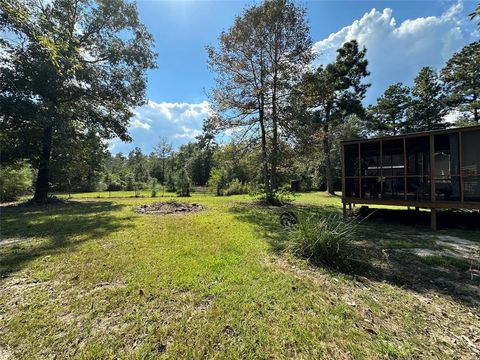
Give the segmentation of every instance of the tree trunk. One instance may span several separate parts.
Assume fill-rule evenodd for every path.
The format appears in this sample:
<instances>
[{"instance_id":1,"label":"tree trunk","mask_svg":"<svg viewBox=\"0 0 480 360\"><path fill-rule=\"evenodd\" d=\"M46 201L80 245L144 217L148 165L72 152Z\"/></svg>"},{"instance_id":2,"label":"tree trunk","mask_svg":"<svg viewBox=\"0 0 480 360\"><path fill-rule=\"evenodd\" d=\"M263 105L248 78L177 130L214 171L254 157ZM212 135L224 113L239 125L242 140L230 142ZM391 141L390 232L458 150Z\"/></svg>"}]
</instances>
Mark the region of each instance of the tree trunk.
<instances>
[{"instance_id":1,"label":"tree trunk","mask_svg":"<svg viewBox=\"0 0 480 360\"><path fill-rule=\"evenodd\" d=\"M326 176L327 184L327 190L326 188L327 193L331 195L335 195L333 183L333 176L331 160L330 152L331 150L331 146L329 136L329 129L330 117L331 105L329 102L326 107L325 122L323 129L324 134L323 137L323 147L325 159Z\"/></svg>"},{"instance_id":2,"label":"tree trunk","mask_svg":"<svg viewBox=\"0 0 480 360\"><path fill-rule=\"evenodd\" d=\"M480 122L480 118L479 109L476 105L474 108L474 121L478 124ZM477 100L477 94L474 94L474 102L478 101Z\"/></svg>"},{"instance_id":3,"label":"tree trunk","mask_svg":"<svg viewBox=\"0 0 480 360\"><path fill-rule=\"evenodd\" d=\"M279 52L278 37L279 39L278 29L275 34L274 48L274 52L273 56L274 62L273 64L274 68L272 88L272 129L273 133L272 140L271 168L270 179L271 193L271 197L270 201L271 203L275 202L274 196L274 192L277 188L277 174L278 152L278 121L279 123L277 101L278 81Z\"/></svg>"},{"instance_id":4,"label":"tree trunk","mask_svg":"<svg viewBox=\"0 0 480 360\"><path fill-rule=\"evenodd\" d=\"M331 160L330 153L330 143L328 137L328 133L326 132L323 139L323 146L325 158L325 164L327 188L326 190L328 194L332 195L336 195L335 194L333 183L333 177ZM325 131L328 131L328 127L327 130Z\"/></svg>"},{"instance_id":5,"label":"tree trunk","mask_svg":"<svg viewBox=\"0 0 480 360\"><path fill-rule=\"evenodd\" d=\"M53 129L51 125L47 125L44 129L42 141L42 150L40 158L38 173L37 177L35 193L32 201L39 203L47 203L48 201L49 179L50 161L52 142L52 137Z\"/></svg>"},{"instance_id":6,"label":"tree trunk","mask_svg":"<svg viewBox=\"0 0 480 360\"><path fill-rule=\"evenodd\" d=\"M261 111L259 116L259 120L261 133L261 142L262 156L263 168L264 186L264 190L267 203L273 203L273 193L271 187L269 176L268 165L268 158L267 149L266 134L263 116L263 111Z\"/></svg>"},{"instance_id":7,"label":"tree trunk","mask_svg":"<svg viewBox=\"0 0 480 360\"><path fill-rule=\"evenodd\" d=\"M265 124L265 96L263 92L264 84L264 74L263 61L261 61L261 66L260 83L262 91L259 98L259 121L261 133L261 142L262 156L263 168L264 186L264 190L266 198L267 203L273 203L273 193L270 181L269 170L268 166L269 162L267 148L267 142Z\"/></svg>"},{"instance_id":8,"label":"tree trunk","mask_svg":"<svg viewBox=\"0 0 480 360\"><path fill-rule=\"evenodd\" d=\"M275 71L274 86L272 97L272 126L273 128L272 147L271 170L270 175L271 197L271 202L275 201L273 192L277 189L277 172L278 150L278 121L276 91L276 73Z\"/></svg>"},{"instance_id":9,"label":"tree trunk","mask_svg":"<svg viewBox=\"0 0 480 360\"><path fill-rule=\"evenodd\" d=\"M162 156L162 179L161 183L163 187L165 180L165 160Z\"/></svg>"}]
</instances>

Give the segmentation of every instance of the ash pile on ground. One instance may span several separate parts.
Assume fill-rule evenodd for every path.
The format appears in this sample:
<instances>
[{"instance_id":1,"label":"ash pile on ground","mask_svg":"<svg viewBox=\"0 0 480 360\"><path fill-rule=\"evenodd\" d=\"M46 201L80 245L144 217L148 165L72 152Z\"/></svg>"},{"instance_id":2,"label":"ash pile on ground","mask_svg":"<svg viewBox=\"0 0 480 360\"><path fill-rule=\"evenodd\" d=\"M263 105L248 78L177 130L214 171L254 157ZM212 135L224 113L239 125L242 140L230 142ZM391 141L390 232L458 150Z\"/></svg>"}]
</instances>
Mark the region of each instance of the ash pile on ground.
<instances>
[{"instance_id":1,"label":"ash pile on ground","mask_svg":"<svg viewBox=\"0 0 480 360\"><path fill-rule=\"evenodd\" d=\"M194 212L202 210L204 208L200 205L195 203L190 204L188 203L180 203L176 201L172 200L172 201L161 202L157 202L149 204L139 205L135 210L136 213L143 214L154 214L161 215L176 214L180 214L190 212Z\"/></svg>"}]
</instances>

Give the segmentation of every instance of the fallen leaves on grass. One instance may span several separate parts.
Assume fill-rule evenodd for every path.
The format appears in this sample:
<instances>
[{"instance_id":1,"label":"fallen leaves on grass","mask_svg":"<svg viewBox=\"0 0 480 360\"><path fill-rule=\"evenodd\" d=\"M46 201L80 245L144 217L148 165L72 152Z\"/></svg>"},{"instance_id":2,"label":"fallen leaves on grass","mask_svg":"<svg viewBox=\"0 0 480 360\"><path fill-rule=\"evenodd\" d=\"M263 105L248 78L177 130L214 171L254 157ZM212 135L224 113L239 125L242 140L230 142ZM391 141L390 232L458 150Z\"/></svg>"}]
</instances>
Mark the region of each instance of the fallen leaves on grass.
<instances>
[{"instance_id":1,"label":"fallen leaves on grass","mask_svg":"<svg viewBox=\"0 0 480 360\"><path fill-rule=\"evenodd\" d=\"M191 204L187 203L180 203L174 200L164 202L156 202L151 204L138 206L135 210L136 213L145 214L156 214L160 215L175 214L199 211L203 209L201 205L194 203Z\"/></svg>"}]
</instances>

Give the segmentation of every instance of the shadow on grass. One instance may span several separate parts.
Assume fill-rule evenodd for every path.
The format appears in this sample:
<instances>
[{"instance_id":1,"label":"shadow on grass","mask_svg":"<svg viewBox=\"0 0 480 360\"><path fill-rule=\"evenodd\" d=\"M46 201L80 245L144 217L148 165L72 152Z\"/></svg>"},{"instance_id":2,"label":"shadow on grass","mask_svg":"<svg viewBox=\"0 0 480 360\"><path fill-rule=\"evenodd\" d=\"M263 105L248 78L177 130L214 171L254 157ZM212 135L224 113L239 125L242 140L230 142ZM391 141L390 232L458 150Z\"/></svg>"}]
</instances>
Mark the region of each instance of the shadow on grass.
<instances>
[{"instance_id":1,"label":"shadow on grass","mask_svg":"<svg viewBox=\"0 0 480 360\"><path fill-rule=\"evenodd\" d=\"M127 226L127 218L116 216L112 213L125 206L104 201L100 202L95 201L81 202L72 201L63 203L43 205L29 204L23 204L16 206L1 207L0 267L0 279L12 273L20 270L31 261L39 257L73 250L77 246L87 241L94 240Z\"/></svg>"},{"instance_id":2,"label":"shadow on grass","mask_svg":"<svg viewBox=\"0 0 480 360\"><path fill-rule=\"evenodd\" d=\"M460 234L458 236L469 237L473 240L480 241L480 212L469 210L443 210L439 209L437 213L437 226L440 234L444 231L448 231L449 234ZM388 226L396 225L413 226L419 229L426 228L423 230L430 228L430 211L424 211L389 209L378 209L362 207L355 211L363 217L369 216L370 220L380 225L384 224Z\"/></svg>"},{"instance_id":3,"label":"shadow on grass","mask_svg":"<svg viewBox=\"0 0 480 360\"><path fill-rule=\"evenodd\" d=\"M478 278L471 279L470 274L464 267L445 266L445 261L439 266L433 262L428 263L420 256L397 252L394 246L385 245L387 241L398 242L412 241L411 247L424 248L423 241L426 249L436 243L428 237L439 234L429 230L428 223L421 225L415 220L416 226L405 226L396 213L389 219L390 215L377 217L372 216L359 225L358 233L359 241L354 243L354 250L351 255L351 259L339 268L326 268L330 271L356 277L364 277L371 281L386 282L398 287L407 288L420 293L427 293L433 291L448 296L453 300L471 306L480 305L480 295L478 291L480 283ZM230 211L240 220L248 222L256 226L261 232L263 237L270 243L272 251L276 253L282 253L286 248L289 236L289 232L279 223L279 217L282 212L289 210L313 213L323 216L341 212L337 206L313 206L265 207L240 204L232 207ZM456 236L474 236L479 232L462 230L461 227L453 231ZM312 266L322 266L317 263ZM452 230L447 233L452 235Z\"/></svg>"}]
</instances>

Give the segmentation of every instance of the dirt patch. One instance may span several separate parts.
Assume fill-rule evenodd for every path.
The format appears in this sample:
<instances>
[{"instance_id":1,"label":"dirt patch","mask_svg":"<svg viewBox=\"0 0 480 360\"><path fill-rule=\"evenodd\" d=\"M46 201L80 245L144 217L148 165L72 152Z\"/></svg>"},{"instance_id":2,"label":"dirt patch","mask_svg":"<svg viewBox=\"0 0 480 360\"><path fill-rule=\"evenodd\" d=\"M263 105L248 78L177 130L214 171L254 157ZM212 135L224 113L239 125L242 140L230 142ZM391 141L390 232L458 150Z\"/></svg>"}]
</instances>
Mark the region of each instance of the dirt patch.
<instances>
[{"instance_id":1,"label":"dirt patch","mask_svg":"<svg viewBox=\"0 0 480 360\"><path fill-rule=\"evenodd\" d=\"M0 247L14 245L35 241L35 239L34 238L22 237L14 237L10 238L0 239Z\"/></svg>"},{"instance_id":2,"label":"dirt patch","mask_svg":"<svg viewBox=\"0 0 480 360\"><path fill-rule=\"evenodd\" d=\"M21 205L25 203L25 201L21 200L21 201L3 202L0 203L0 208L3 207L12 207ZM1 356L1 348L0 351L0 360L2 359Z\"/></svg>"},{"instance_id":3,"label":"dirt patch","mask_svg":"<svg viewBox=\"0 0 480 360\"><path fill-rule=\"evenodd\" d=\"M204 208L200 205L195 203L190 204L188 203L180 203L176 201L172 200L173 201L161 202L157 202L150 204L146 205L141 205L135 208L135 212L141 214L155 214L160 215L177 214L200 211Z\"/></svg>"},{"instance_id":4,"label":"dirt patch","mask_svg":"<svg viewBox=\"0 0 480 360\"><path fill-rule=\"evenodd\" d=\"M7 349L5 348L0 347L0 360L13 360L14 358L13 353Z\"/></svg>"},{"instance_id":5,"label":"dirt patch","mask_svg":"<svg viewBox=\"0 0 480 360\"><path fill-rule=\"evenodd\" d=\"M478 242L471 241L457 237L444 235L440 235L442 236L438 236L438 240L436 240L436 243L441 246L449 248L453 251L459 254L465 258L475 260L475 259L480 262L480 243Z\"/></svg>"},{"instance_id":6,"label":"dirt patch","mask_svg":"<svg viewBox=\"0 0 480 360\"><path fill-rule=\"evenodd\" d=\"M433 240L440 249L436 250L428 249L422 247L406 249L396 249L394 251L411 253L417 256L425 257L426 256L448 256L467 260L480 266L480 243L453 236L441 235L434 235L428 236L422 235L424 236L414 236L420 240L427 238Z\"/></svg>"}]
</instances>

